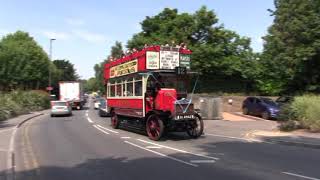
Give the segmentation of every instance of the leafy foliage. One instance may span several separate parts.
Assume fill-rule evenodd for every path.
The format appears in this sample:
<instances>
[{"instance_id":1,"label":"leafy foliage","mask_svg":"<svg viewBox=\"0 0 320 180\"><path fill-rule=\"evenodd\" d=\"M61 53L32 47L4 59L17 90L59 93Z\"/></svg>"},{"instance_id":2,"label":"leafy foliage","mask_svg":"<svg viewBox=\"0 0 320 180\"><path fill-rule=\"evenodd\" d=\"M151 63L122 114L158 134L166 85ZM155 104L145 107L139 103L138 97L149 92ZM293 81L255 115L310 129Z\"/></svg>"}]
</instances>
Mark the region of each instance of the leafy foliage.
<instances>
[{"instance_id":1,"label":"leafy foliage","mask_svg":"<svg viewBox=\"0 0 320 180\"><path fill-rule=\"evenodd\" d=\"M56 95L56 97L59 97L59 81L75 81L79 80L79 77L74 66L70 61L65 59L60 59L62 60L55 60L53 61L52 74L52 83L53 89L52 93Z\"/></svg>"},{"instance_id":2,"label":"leafy foliage","mask_svg":"<svg viewBox=\"0 0 320 180\"><path fill-rule=\"evenodd\" d=\"M296 97L294 101L291 106L291 109L295 116L297 120L301 121L302 125L306 127L313 131L320 131L320 98L319 96L311 95L304 95L306 96L302 96Z\"/></svg>"},{"instance_id":3,"label":"leafy foliage","mask_svg":"<svg viewBox=\"0 0 320 180\"><path fill-rule=\"evenodd\" d=\"M284 0L275 0L276 11L272 11L272 15L275 17L274 24L269 29L269 34L264 37L265 41L264 52L262 58L262 65L263 73L259 76L262 83L258 84L261 90L270 94L274 94L282 92L303 91L320 92L320 71L318 70L320 67L320 13L319 14L320 4L318 0L309 0L305 1L297 0L288 1Z\"/></svg>"},{"instance_id":4,"label":"leafy foliage","mask_svg":"<svg viewBox=\"0 0 320 180\"><path fill-rule=\"evenodd\" d=\"M116 41L114 45L111 47L111 51L110 56L114 58L120 58L124 53L123 47L121 42L117 41Z\"/></svg>"},{"instance_id":5,"label":"leafy foliage","mask_svg":"<svg viewBox=\"0 0 320 180\"><path fill-rule=\"evenodd\" d=\"M95 77L90 79L86 82L86 89L88 89L90 91L98 91L103 92L105 91L104 82L104 66L107 61L112 57L113 58L119 58L123 56L124 52L121 42L116 41L114 45L111 47L111 51L110 54L107 59L100 63L96 64L95 63L94 69L95 73Z\"/></svg>"},{"instance_id":6,"label":"leafy foliage","mask_svg":"<svg viewBox=\"0 0 320 180\"><path fill-rule=\"evenodd\" d=\"M0 90L7 90L20 88L21 89L36 89L43 88L47 85L48 79L48 69L50 66L50 62L47 55L44 51L27 32L18 31L13 34L10 34L1 39L0 44Z\"/></svg>"},{"instance_id":7,"label":"leafy foliage","mask_svg":"<svg viewBox=\"0 0 320 180\"><path fill-rule=\"evenodd\" d=\"M93 77L94 78L91 78L83 82L83 87L85 92L96 92L101 89L101 84L97 82L97 79Z\"/></svg>"},{"instance_id":8,"label":"leafy foliage","mask_svg":"<svg viewBox=\"0 0 320 180\"><path fill-rule=\"evenodd\" d=\"M27 113L31 111L35 111L49 108L50 104L49 103L49 96L46 92L40 91L13 91L9 93L0 93L0 121L3 120L19 115Z\"/></svg>"},{"instance_id":9,"label":"leafy foliage","mask_svg":"<svg viewBox=\"0 0 320 180\"><path fill-rule=\"evenodd\" d=\"M297 96L292 103L285 106L282 109L280 120L284 120L288 121L282 124L280 128L284 130L293 130L299 128L307 128L311 130L312 131L320 131L320 96L312 95L304 95L302 96Z\"/></svg>"},{"instance_id":10,"label":"leafy foliage","mask_svg":"<svg viewBox=\"0 0 320 180\"><path fill-rule=\"evenodd\" d=\"M56 67L58 71L59 82L60 81L74 81L79 79L79 77L74 66L69 60L63 59L61 60L54 60L53 63Z\"/></svg>"},{"instance_id":11,"label":"leafy foliage","mask_svg":"<svg viewBox=\"0 0 320 180\"><path fill-rule=\"evenodd\" d=\"M214 11L206 10L208 9L204 6L193 14L183 13L179 14L177 9L172 9L166 8L156 16L151 17L147 16L145 20L141 23L142 31L134 35L132 39L128 41L127 47L131 49L136 48L141 48L146 44L158 44L162 45L167 44L178 44L182 42L186 43L193 52L192 59L192 68L197 71L202 73L202 80L213 78L227 80L233 78L239 82L252 83L256 68L257 62L256 58L258 55L253 53L250 47L250 39L245 37L240 36L234 32L226 29L221 25L218 24L218 19ZM205 83L207 87L209 83Z\"/></svg>"}]
</instances>

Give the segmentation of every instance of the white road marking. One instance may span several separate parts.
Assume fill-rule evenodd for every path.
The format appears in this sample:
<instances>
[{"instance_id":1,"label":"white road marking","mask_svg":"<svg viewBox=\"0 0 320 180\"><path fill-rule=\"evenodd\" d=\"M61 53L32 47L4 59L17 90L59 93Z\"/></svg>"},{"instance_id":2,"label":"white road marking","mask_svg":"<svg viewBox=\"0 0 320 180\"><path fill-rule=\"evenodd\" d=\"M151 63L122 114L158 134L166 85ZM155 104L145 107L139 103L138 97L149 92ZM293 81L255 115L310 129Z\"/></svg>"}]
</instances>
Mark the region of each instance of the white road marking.
<instances>
[{"instance_id":1,"label":"white road marking","mask_svg":"<svg viewBox=\"0 0 320 180\"><path fill-rule=\"evenodd\" d=\"M140 139L136 139L139 141L150 144L157 146L163 147L169 149L174 150L179 152L193 155L206 158L210 159L219 160L219 158L215 157L207 156L202 154L198 154L194 153L179 149L163 145L162 145L155 143L147 141Z\"/></svg>"},{"instance_id":2,"label":"white road marking","mask_svg":"<svg viewBox=\"0 0 320 180\"><path fill-rule=\"evenodd\" d=\"M0 130L0 134L1 133L9 131L14 130L14 128L8 128L10 129Z\"/></svg>"},{"instance_id":3,"label":"white road marking","mask_svg":"<svg viewBox=\"0 0 320 180\"><path fill-rule=\"evenodd\" d=\"M99 127L103 129L117 134L118 132L119 134L119 132L106 128L100 125L96 125Z\"/></svg>"},{"instance_id":4,"label":"white road marking","mask_svg":"<svg viewBox=\"0 0 320 180\"><path fill-rule=\"evenodd\" d=\"M198 165L190 163L187 162L173 157L163 154L159 152L148 149L133 143L128 141L123 141L126 143L139 148L153 153L159 155L163 157L165 157L178 162L189 165L194 167L198 167Z\"/></svg>"},{"instance_id":5,"label":"white road marking","mask_svg":"<svg viewBox=\"0 0 320 180\"><path fill-rule=\"evenodd\" d=\"M217 161L213 160L192 160L189 162L194 163L214 163Z\"/></svg>"},{"instance_id":6,"label":"white road marking","mask_svg":"<svg viewBox=\"0 0 320 180\"><path fill-rule=\"evenodd\" d=\"M320 179L312 177L305 176L293 173L287 172L281 172L284 174L298 177L311 180L320 180Z\"/></svg>"},{"instance_id":7,"label":"white road marking","mask_svg":"<svg viewBox=\"0 0 320 180\"><path fill-rule=\"evenodd\" d=\"M275 143L269 142L268 142L256 139L250 138L241 138L237 137L229 136L214 134L210 134L206 133L205 135L219 137L225 138L234 139L242 141L251 142L262 143L273 144Z\"/></svg>"},{"instance_id":8,"label":"white road marking","mask_svg":"<svg viewBox=\"0 0 320 180\"><path fill-rule=\"evenodd\" d=\"M97 125L93 125L95 128L102 132L106 134L110 134L108 132L104 131L104 130L99 128Z\"/></svg>"},{"instance_id":9,"label":"white road marking","mask_svg":"<svg viewBox=\"0 0 320 180\"><path fill-rule=\"evenodd\" d=\"M235 139L243 141L248 141L248 139L236 137L230 136L226 136L222 135L214 134L205 133L205 135L213 136L227 138L231 139Z\"/></svg>"},{"instance_id":10,"label":"white road marking","mask_svg":"<svg viewBox=\"0 0 320 180\"><path fill-rule=\"evenodd\" d=\"M123 139L130 139L132 137L120 137Z\"/></svg>"},{"instance_id":11,"label":"white road marking","mask_svg":"<svg viewBox=\"0 0 320 180\"><path fill-rule=\"evenodd\" d=\"M84 114L88 117L89 116L88 113Z\"/></svg>"},{"instance_id":12,"label":"white road marking","mask_svg":"<svg viewBox=\"0 0 320 180\"><path fill-rule=\"evenodd\" d=\"M157 146L146 146L147 149L161 149L163 147Z\"/></svg>"},{"instance_id":13,"label":"white road marking","mask_svg":"<svg viewBox=\"0 0 320 180\"><path fill-rule=\"evenodd\" d=\"M93 123L93 122L88 116L87 119L89 123Z\"/></svg>"}]
</instances>

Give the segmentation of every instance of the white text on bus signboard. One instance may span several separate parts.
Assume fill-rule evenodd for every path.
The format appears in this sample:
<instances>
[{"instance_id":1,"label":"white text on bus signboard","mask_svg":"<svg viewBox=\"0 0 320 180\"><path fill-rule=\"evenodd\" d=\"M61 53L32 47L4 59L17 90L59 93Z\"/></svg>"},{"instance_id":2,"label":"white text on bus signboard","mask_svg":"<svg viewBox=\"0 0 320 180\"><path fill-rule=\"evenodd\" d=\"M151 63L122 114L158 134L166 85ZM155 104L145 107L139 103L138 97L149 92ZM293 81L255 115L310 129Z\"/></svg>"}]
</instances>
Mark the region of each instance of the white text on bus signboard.
<instances>
[{"instance_id":1,"label":"white text on bus signboard","mask_svg":"<svg viewBox=\"0 0 320 180\"><path fill-rule=\"evenodd\" d=\"M179 51L169 50L161 50L160 53L160 69L174 69L174 68L179 66Z\"/></svg>"},{"instance_id":2,"label":"white text on bus signboard","mask_svg":"<svg viewBox=\"0 0 320 180\"><path fill-rule=\"evenodd\" d=\"M110 77L113 78L111 77L116 77L125 75L137 72L138 65L137 64L137 60L133 60L133 61L128 62L115 66L111 68L110 69Z\"/></svg>"},{"instance_id":3,"label":"white text on bus signboard","mask_svg":"<svg viewBox=\"0 0 320 180\"><path fill-rule=\"evenodd\" d=\"M191 63L190 59L191 59L189 54L180 54L180 67L187 67L185 68L190 69L190 61Z\"/></svg>"},{"instance_id":4,"label":"white text on bus signboard","mask_svg":"<svg viewBox=\"0 0 320 180\"><path fill-rule=\"evenodd\" d=\"M147 51L146 54L146 63L147 69L159 69L159 52Z\"/></svg>"}]
</instances>

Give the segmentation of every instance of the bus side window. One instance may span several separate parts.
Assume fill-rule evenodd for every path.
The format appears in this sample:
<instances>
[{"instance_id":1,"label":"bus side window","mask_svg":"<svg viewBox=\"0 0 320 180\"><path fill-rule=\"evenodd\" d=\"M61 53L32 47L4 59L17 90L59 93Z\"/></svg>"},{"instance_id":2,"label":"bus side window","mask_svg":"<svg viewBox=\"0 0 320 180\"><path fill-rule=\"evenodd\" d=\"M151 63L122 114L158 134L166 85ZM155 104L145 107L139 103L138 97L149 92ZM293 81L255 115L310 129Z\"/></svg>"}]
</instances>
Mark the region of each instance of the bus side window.
<instances>
[{"instance_id":1,"label":"bus side window","mask_svg":"<svg viewBox=\"0 0 320 180\"><path fill-rule=\"evenodd\" d=\"M123 81L122 88L122 95L123 97L127 96L127 92L126 88L127 84L126 81Z\"/></svg>"},{"instance_id":2,"label":"bus side window","mask_svg":"<svg viewBox=\"0 0 320 180\"><path fill-rule=\"evenodd\" d=\"M127 85L126 96L133 96L133 82L128 82Z\"/></svg>"},{"instance_id":3,"label":"bus side window","mask_svg":"<svg viewBox=\"0 0 320 180\"><path fill-rule=\"evenodd\" d=\"M122 95L122 84L117 84L116 87L116 97L121 97Z\"/></svg>"},{"instance_id":4,"label":"bus side window","mask_svg":"<svg viewBox=\"0 0 320 180\"><path fill-rule=\"evenodd\" d=\"M134 94L135 92L134 96L142 96L142 81L135 81L135 89L134 89L135 91Z\"/></svg>"},{"instance_id":5,"label":"bus side window","mask_svg":"<svg viewBox=\"0 0 320 180\"><path fill-rule=\"evenodd\" d=\"M113 84L111 85L110 86L110 95L108 96L112 97L115 97L115 85Z\"/></svg>"}]
</instances>

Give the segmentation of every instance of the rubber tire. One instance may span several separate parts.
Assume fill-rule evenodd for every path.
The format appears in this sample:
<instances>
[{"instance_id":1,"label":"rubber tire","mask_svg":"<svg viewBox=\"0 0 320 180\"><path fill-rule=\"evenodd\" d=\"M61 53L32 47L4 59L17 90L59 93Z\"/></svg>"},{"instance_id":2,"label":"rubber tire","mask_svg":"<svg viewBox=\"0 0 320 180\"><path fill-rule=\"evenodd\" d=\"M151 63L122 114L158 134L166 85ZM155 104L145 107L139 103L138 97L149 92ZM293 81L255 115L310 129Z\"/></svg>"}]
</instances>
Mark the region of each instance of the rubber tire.
<instances>
[{"instance_id":1,"label":"rubber tire","mask_svg":"<svg viewBox=\"0 0 320 180\"><path fill-rule=\"evenodd\" d=\"M269 112L265 111L261 114L261 116L262 118L267 120L271 119L270 118Z\"/></svg>"},{"instance_id":2,"label":"rubber tire","mask_svg":"<svg viewBox=\"0 0 320 180\"><path fill-rule=\"evenodd\" d=\"M188 135L192 138L196 138L195 139L199 137L203 134L204 126L204 124L202 118L199 116L195 116L199 119L200 125L200 131L195 134L193 131L194 127L191 131L191 129L187 129L187 131L186 131Z\"/></svg>"},{"instance_id":3,"label":"rubber tire","mask_svg":"<svg viewBox=\"0 0 320 180\"><path fill-rule=\"evenodd\" d=\"M52 114L50 116L52 117L56 117Z\"/></svg>"},{"instance_id":4,"label":"rubber tire","mask_svg":"<svg viewBox=\"0 0 320 180\"><path fill-rule=\"evenodd\" d=\"M149 139L156 141L158 141L163 137L164 131L165 127L164 129L164 124L160 117L158 115L154 114L153 114L149 116L146 122L146 131L148 135ZM159 125L159 135L157 137L153 137L150 131L150 127L148 125L150 120L151 122L152 118L157 118L157 121Z\"/></svg>"},{"instance_id":5,"label":"rubber tire","mask_svg":"<svg viewBox=\"0 0 320 180\"><path fill-rule=\"evenodd\" d=\"M242 110L244 115L249 115L249 111L248 108L244 107Z\"/></svg>"},{"instance_id":6,"label":"rubber tire","mask_svg":"<svg viewBox=\"0 0 320 180\"><path fill-rule=\"evenodd\" d=\"M118 129L120 124L119 116L114 112L112 112L111 115L111 125L114 129ZM116 118L116 121L114 122L113 123L113 118Z\"/></svg>"}]
</instances>

